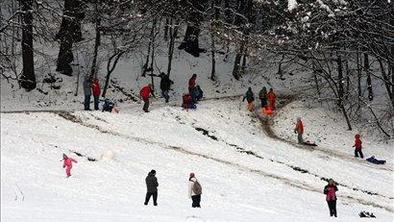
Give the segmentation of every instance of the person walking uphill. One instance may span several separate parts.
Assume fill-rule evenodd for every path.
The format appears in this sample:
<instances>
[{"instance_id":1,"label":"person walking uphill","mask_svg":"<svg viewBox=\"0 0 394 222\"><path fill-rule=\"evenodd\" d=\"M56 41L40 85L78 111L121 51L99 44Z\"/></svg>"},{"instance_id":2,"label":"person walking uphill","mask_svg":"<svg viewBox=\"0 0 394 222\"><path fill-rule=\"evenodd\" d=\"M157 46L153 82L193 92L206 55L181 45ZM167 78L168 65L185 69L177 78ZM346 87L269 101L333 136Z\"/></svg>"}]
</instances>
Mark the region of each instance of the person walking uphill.
<instances>
[{"instance_id":1,"label":"person walking uphill","mask_svg":"<svg viewBox=\"0 0 394 222\"><path fill-rule=\"evenodd\" d=\"M272 110L275 110L276 108L276 104L275 106L276 100L276 94L274 93L272 88L271 87L267 95L267 98L269 102L269 106L270 106Z\"/></svg>"},{"instance_id":2,"label":"person walking uphill","mask_svg":"<svg viewBox=\"0 0 394 222\"><path fill-rule=\"evenodd\" d=\"M304 129L303 123L300 116L299 118L298 116L296 126L294 130L294 132L298 134L298 142L299 144L303 144L304 143L303 139L303 135Z\"/></svg>"},{"instance_id":3,"label":"person walking uphill","mask_svg":"<svg viewBox=\"0 0 394 222\"><path fill-rule=\"evenodd\" d=\"M140 96L144 102L143 109L145 112L149 112L148 107L149 109L149 98L151 94L154 98L155 97L153 93L153 89L151 84L149 84L145 86L140 90Z\"/></svg>"},{"instance_id":4,"label":"person walking uphill","mask_svg":"<svg viewBox=\"0 0 394 222\"><path fill-rule=\"evenodd\" d=\"M66 173L67 177L70 177L71 176L72 162L77 163L77 161L72 158L68 157L67 155L63 153L63 168L66 168Z\"/></svg>"},{"instance_id":5,"label":"person walking uphill","mask_svg":"<svg viewBox=\"0 0 394 222\"><path fill-rule=\"evenodd\" d=\"M248 103L248 110L252 112L254 109L254 93L252 91L251 87L249 87L245 95L244 96L242 101L246 101L244 100L246 99Z\"/></svg>"},{"instance_id":6,"label":"person walking uphill","mask_svg":"<svg viewBox=\"0 0 394 222\"><path fill-rule=\"evenodd\" d=\"M201 185L196 178L194 173L190 173L189 180L189 196L192 200L192 207L194 208L198 208L202 207L200 205L201 199L202 189Z\"/></svg>"},{"instance_id":7,"label":"person walking uphill","mask_svg":"<svg viewBox=\"0 0 394 222\"><path fill-rule=\"evenodd\" d=\"M263 108L267 106L268 105L267 102L267 91L266 87L264 87L260 90L259 94L259 98L261 102L261 108Z\"/></svg>"},{"instance_id":8,"label":"person walking uphill","mask_svg":"<svg viewBox=\"0 0 394 222\"><path fill-rule=\"evenodd\" d=\"M171 86L174 82L173 81L169 79L169 76L162 72L159 76L161 78L160 87L162 94L163 98L165 98L165 102L168 103L169 99L169 95L168 94Z\"/></svg>"},{"instance_id":9,"label":"person walking uphill","mask_svg":"<svg viewBox=\"0 0 394 222\"><path fill-rule=\"evenodd\" d=\"M355 147L355 157L359 157L359 154L362 159L364 157L362 151L362 142L360 138L360 134L356 134L355 137L355 144L352 146Z\"/></svg>"},{"instance_id":10,"label":"person walking uphill","mask_svg":"<svg viewBox=\"0 0 394 222\"><path fill-rule=\"evenodd\" d=\"M189 94L192 94L192 92L196 85L196 82L197 74L193 74L191 78L189 79L188 86Z\"/></svg>"},{"instance_id":11,"label":"person walking uphill","mask_svg":"<svg viewBox=\"0 0 394 222\"><path fill-rule=\"evenodd\" d=\"M151 170L145 180L147 188L147 192L146 195L144 205L148 205L148 203L150 199L151 196L153 196L153 202L154 206L157 206L157 202L158 192L157 188L159 185L157 181L156 175L156 171L155 170Z\"/></svg>"},{"instance_id":12,"label":"person walking uphill","mask_svg":"<svg viewBox=\"0 0 394 222\"><path fill-rule=\"evenodd\" d=\"M336 202L337 198L336 197L336 191L338 191L338 189L336 185L336 183L333 179L329 179L328 183L329 184L325 186L324 190L324 194L326 194L326 200L328 204L330 214L331 218L333 216L337 217Z\"/></svg>"},{"instance_id":13,"label":"person walking uphill","mask_svg":"<svg viewBox=\"0 0 394 222\"><path fill-rule=\"evenodd\" d=\"M84 110L90 110L90 101L92 93L92 80L90 76L86 76L83 83L84 96Z\"/></svg>"},{"instance_id":14,"label":"person walking uphill","mask_svg":"<svg viewBox=\"0 0 394 222\"><path fill-rule=\"evenodd\" d=\"M101 92L100 83L99 85L99 81L96 77L93 81L92 85L92 89L94 100L94 108L95 110L99 110L99 97Z\"/></svg>"}]
</instances>

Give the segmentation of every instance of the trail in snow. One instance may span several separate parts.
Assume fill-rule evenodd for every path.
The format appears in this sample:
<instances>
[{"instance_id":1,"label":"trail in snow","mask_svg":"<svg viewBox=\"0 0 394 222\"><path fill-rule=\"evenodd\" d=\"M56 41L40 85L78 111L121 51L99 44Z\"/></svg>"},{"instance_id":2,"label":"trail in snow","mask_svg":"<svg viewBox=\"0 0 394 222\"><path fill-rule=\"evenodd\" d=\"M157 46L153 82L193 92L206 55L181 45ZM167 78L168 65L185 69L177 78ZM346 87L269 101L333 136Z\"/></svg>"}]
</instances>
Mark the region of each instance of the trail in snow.
<instances>
[{"instance_id":1,"label":"trail in snow","mask_svg":"<svg viewBox=\"0 0 394 222\"><path fill-rule=\"evenodd\" d=\"M297 143L287 140L276 135L272 128L273 120L275 117L275 115L271 117L267 117L260 114L259 109L254 112L254 116L260 120L266 135L280 142L286 143L295 147L301 149L312 151L318 151L329 155L329 157L334 157L360 164L364 165L371 168L382 170L393 172L393 169L385 167L377 166L367 162L363 159L359 160L349 155L338 152L328 148L323 147L320 145L313 147L305 145L301 145ZM295 95L281 95L277 98L279 98L279 103L277 108L277 112L288 104L294 101L298 97Z\"/></svg>"}]
</instances>

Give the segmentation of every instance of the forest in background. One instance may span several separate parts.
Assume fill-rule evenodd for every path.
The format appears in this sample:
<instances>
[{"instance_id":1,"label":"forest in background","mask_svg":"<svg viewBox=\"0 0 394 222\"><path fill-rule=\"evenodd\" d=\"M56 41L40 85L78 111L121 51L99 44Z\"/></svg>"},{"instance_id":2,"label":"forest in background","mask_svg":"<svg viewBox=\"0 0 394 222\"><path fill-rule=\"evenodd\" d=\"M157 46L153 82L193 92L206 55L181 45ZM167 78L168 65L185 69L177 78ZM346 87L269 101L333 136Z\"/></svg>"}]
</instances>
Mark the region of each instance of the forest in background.
<instances>
[{"instance_id":1,"label":"forest in background","mask_svg":"<svg viewBox=\"0 0 394 222\"><path fill-rule=\"evenodd\" d=\"M105 64L106 70L99 70L106 77L101 96L105 97L112 73L121 59L142 50L145 57L141 75L153 78L157 71L154 62L159 42L166 42L168 59L167 69L162 71L171 75L174 50L183 50L198 58L203 53L211 58L210 79L216 81L216 72L217 54L231 55L232 71L227 77L238 81L252 69L258 69L258 61L274 58L279 58L276 64L277 78L285 79L285 75L299 75L299 78L309 78L313 84L314 94L308 96L316 101L337 109L343 115L350 131L353 124L363 122L378 129L385 138L392 138L394 133L393 119L394 99L394 59L393 20L394 6L390 0L373 1L369 0L305 0L301 1L263 0L95 0L5 0L0 7L0 70L2 81L15 82L28 93L37 88L37 81L56 81L56 77L47 75L54 65L58 74L71 76L76 75L74 61L76 60L75 47L85 47L89 55L88 67L83 70L83 75L97 75L100 64ZM99 59L99 53L104 51L108 54L104 62ZM207 36L209 40L202 48L201 35ZM308 72L292 73L290 69L302 68ZM56 55L51 54L47 48L56 49Z\"/></svg>"}]
</instances>

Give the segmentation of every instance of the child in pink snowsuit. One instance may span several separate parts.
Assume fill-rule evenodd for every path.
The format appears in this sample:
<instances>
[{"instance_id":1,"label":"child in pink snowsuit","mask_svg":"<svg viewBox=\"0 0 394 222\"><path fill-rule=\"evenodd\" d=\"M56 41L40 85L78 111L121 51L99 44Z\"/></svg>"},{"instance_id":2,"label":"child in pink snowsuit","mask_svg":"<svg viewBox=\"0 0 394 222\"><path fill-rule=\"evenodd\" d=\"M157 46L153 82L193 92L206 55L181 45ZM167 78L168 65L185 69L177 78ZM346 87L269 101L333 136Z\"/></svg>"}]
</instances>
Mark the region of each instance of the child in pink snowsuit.
<instances>
[{"instance_id":1,"label":"child in pink snowsuit","mask_svg":"<svg viewBox=\"0 0 394 222\"><path fill-rule=\"evenodd\" d=\"M77 161L72 158L66 156L68 155L64 154L63 155L63 159L64 161L63 168L66 168L66 173L68 178L69 177L71 176L72 162L78 163L77 162Z\"/></svg>"}]
</instances>

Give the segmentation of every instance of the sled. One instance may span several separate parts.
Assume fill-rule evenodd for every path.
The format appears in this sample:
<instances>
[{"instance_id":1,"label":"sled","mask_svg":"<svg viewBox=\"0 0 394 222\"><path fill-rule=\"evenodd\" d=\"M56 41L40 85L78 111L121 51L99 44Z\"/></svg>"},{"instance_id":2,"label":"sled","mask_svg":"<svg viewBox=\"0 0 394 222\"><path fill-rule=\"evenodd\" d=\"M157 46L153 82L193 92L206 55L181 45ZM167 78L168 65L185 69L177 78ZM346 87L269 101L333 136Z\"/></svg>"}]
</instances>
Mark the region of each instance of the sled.
<instances>
[{"instance_id":1,"label":"sled","mask_svg":"<svg viewBox=\"0 0 394 222\"><path fill-rule=\"evenodd\" d=\"M265 107L261 108L261 114L268 116L272 116L274 113L273 109L272 109L268 106L269 107Z\"/></svg>"},{"instance_id":2,"label":"sled","mask_svg":"<svg viewBox=\"0 0 394 222\"><path fill-rule=\"evenodd\" d=\"M309 141L305 141L304 140L303 145L312 146L316 146L318 145L314 142Z\"/></svg>"}]
</instances>

